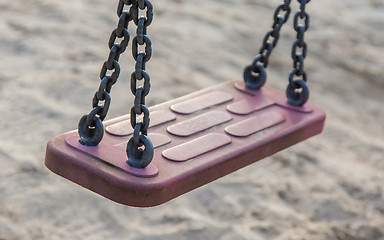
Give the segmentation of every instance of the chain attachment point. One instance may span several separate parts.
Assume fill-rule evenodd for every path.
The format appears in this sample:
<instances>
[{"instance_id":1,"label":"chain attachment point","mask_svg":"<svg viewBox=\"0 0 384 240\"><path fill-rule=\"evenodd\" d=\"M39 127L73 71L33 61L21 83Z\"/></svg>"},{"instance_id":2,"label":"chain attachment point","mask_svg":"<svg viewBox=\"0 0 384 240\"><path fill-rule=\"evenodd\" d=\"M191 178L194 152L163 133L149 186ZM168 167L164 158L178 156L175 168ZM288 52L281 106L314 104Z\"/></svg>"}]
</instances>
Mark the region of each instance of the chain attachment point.
<instances>
[{"instance_id":1,"label":"chain attachment point","mask_svg":"<svg viewBox=\"0 0 384 240\"><path fill-rule=\"evenodd\" d=\"M144 135L140 135L139 138L140 145L136 145L134 142L134 138L131 138L128 143L127 146L126 150L128 158L127 164L132 167L137 168L145 168L151 163L154 153L154 149L152 144L148 137Z\"/></svg>"},{"instance_id":2,"label":"chain attachment point","mask_svg":"<svg viewBox=\"0 0 384 240\"><path fill-rule=\"evenodd\" d=\"M119 19L118 25L116 29L112 31L108 44L110 51L108 58L104 63L101 70L100 75L101 82L98 90L95 94L92 100L92 112L82 117L79 122L78 127L78 132L80 136L80 143L87 146L97 146L102 139L104 132L104 127L102 122L107 115L111 101L110 92L112 87L118 80L120 73L120 66L118 62L120 55L126 50L130 37L127 28L129 23L132 19L132 16L129 11L124 11L124 7L132 5L133 0L120 0L117 8L117 12ZM115 43L118 38L123 38L119 44ZM108 76L108 70L113 72Z\"/></svg>"},{"instance_id":3,"label":"chain attachment point","mask_svg":"<svg viewBox=\"0 0 384 240\"><path fill-rule=\"evenodd\" d=\"M270 30L266 34L263 40L263 42L258 55L256 57L251 65L246 67L244 71L243 77L247 88L254 90L258 90L265 84L267 76L266 75L266 69L268 65L270 56L273 50L278 43L280 36L280 31L283 25L288 21L291 11L290 4L292 0L284 0L284 2L279 5L275 11L273 17L274 21Z\"/></svg>"},{"instance_id":4,"label":"chain attachment point","mask_svg":"<svg viewBox=\"0 0 384 240\"><path fill-rule=\"evenodd\" d=\"M266 73L265 68L259 64L257 64L255 69L251 66L246 67L244 71L244 77L245 83L247 88L253 90L257 90L259 89L265 84L267 76Z\"/></svg>"},{"instance_id":5,"label":"chain attachment point","mask_svg":"<svg viewBox=\"0 0 384 240\"><path fill-rule=\"evenodd\" d=\"M130 117L131 125L134 130L133 135L129 141L126 149L128 158L127 162L129 166L137 168L144 168L148 166L152 160L154 152L153 146L147 135L148 128L150 123L150 113L148 109L145 105L145 98L148 94L150 90L150 76L145 70L146 64L152 56L152 45L151 41L147 35L147 28L151 23L153 19L153 7L149 0L134 0L131 10L132 18L137 27L135 36L132 41L132 54L135 61L136 61L135 70L131 75L130 84L132 94L136 97L134 99L134 104L131 109ZM138 122L137 119L142 114L142 121ZM143 81L140 85L137 83ZM144 15L143 11L147 11Z\"/></svg>"},{"instance_id":6,"label":"chain attachment point","mask_svg":"<svg viewBox=\"0 0 384 240\"><path fill-rule=\"evenodd\" d=\"M83 145L88 146L97 146L101 141L103 137L104 133L104 129L102 121L96 116L93 116L93 118L91 118L91 124L87 124L89 117L89 115L84 115L80 120L78 125L78 129L80 137L80 138L79 142Z\"/></svg>"},{"instance_id":7,"label":"chain attachment point","mask_svg":"<svg viewBox=\"0 0 384 240\"><path fill-rule=\"evenodd\" d=\"M297 33L297 40L293 43L291 55L293 60L293 69L289 77L289 83L286 92L287 99L289 104L295 106L300 106L304 105L307 101L309 97L309 89L307 85L307 75L304 69L304 61L307 55L307 45L304 39L305 32L309 29L309 15L305 11L305 5L311 0L297 0L300 4L300 10L295 14L294 19L294 29ZM296 75L299 79L294 79ZM300 19L302 23L298 23Z\"/></svg>"},{"instance_id":8,"label":"chain attachment point","mask_svg":"<svg viewBox=\"0 0 384 240\"><path fill-rule=\"evenodd\" d=\"M303 80L298 80L293 83L294 84L289 84L287 88L286 93L288 99L288 103L291 105L296 106L300 106L304 105L307 101L309 97L309 89L305 81Z\"/></svg>"}]
</instances>

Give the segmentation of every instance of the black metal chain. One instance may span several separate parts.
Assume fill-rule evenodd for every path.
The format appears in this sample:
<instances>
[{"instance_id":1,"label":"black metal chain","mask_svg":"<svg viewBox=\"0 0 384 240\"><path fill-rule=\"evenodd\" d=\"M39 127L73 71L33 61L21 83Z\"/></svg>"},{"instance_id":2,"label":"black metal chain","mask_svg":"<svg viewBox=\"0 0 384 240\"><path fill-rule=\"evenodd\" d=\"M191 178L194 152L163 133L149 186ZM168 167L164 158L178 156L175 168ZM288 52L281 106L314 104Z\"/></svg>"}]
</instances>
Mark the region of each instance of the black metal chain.
<instances>
[{"instance_id":1,"label":"black metal chain","mask_svg":"<svg viewBox=\"0 0 384 240\"><path fill-rule=\"evenodd\" d=\"M110 49L110 53L108 59L104 63L100 75L101 82L98 90L95 94L92 103L93 110L88 115L84 115L80 120L79 127L80 143L89 146L97 146L102 139L104 132L104 127L102 122L106 117L111 101L110 93L112 86L116 83L120 73L120 66L118 62L120 56L126 49L129 42L130 36L127 30L130 21L132 21L137 25L136 35L133 40L132 49L133 56L136 61L135 71L131 74L131 91L135 96L134 105L131 109L131 124L134 129L133 137L129 141L127 145L128 164L133 167L138 168L144 168L149 165L152 160L154 151L152 143L147 137L147 132L149 125L149 111L145 104L145 98L148 94L150 90L150 79L149 75L145 70L145 66L152 56L152 45L150 40L147 35L147 27L152 23L153 17L153 7L149 0L120 0L118 5L117 12L119 19L117 28L112 33L108 45ZM143 120L138 122L137 117L143 114ZM117 39L121 39L120 43L116 43ZM143 82L141 86L137 83ZM127 7L130 10L123 10ZM108 71L113 71L109 75Z\"/></svg>"},{"instance_id":2,"label":"black metal chain","mask_svg":"<svg viewBox=\"0 0 384 240\"><path fill-rule=\"evenodd\" d=\"M304 105L307 101L309 97L309 89L307 85L307 75L304 69L304 61L306 57L307 53L307 45L304 39L304 33L308 30L309 26L310 18L308 14L305 10L306 4L310 2L310 0L297 0L300 4L300 10L295 14L294 19L294 28L297 33L297 40L293 44L292 48L293 70L289 76L289 84L287 88L286 93L288 99L288 103L295 106L300 106Z\"/></svg>"},{"instance_id":3,"label":"black metal chain","mask_svg":"<svg viewBox=\"0 0 384 240\"><path fill-rule=\"evenodd\" d=\"M304 63L307 53L307 45L304 40L304 36L309 27L309 16L305 9L310 0L297 0L300 4L300 10L295 14L294 21L294 28L297 33L297 39L293 44L292 48L293 70L289 76L289 84L287 88L286 93L288 99L288 103L295 106L301 106L306 103L309 97L309 89L307 85L307 75L304 69ZM289 18L291 10L290 6L291 0L286 0L278 6L274 14L274 22L271 29L267 33L264 38L262 46L259 53L254 60L251 65L247 66L244 71L244 80L247 88L254 90L258 90L265 84L267 76L266 71L269 61L269 57L277 44L280 36L280 31L283 25Z\"/></svg>"},{"instance_id":4,"label":"black metal chain","mask_svg":"<svg viewBox=\"0 0 384 240\"><path fill-rule=\"evenodd\" d=\"M260 89L265 83L267 78L266 69L268 65L269 61L269 57L276 46L280 37L280 31L283 25L288 21L291 11L290 4L292 0L284 0L284 2L279 5L275 11L274 16L274 22L271 29L267 32L264 38L262 46L258 54L251 65L247 66L244 71L244 77L245 83L247 88L254 90Z\"/></svg>"},{"instance_id":5,"label":"black metal chain","mask_svg":"<svg viewBox=\"0 0 384 240\"><path fill-rule=\"evenodd\" d=\"M138 0L133 2L132 11L133 20L137 27L136 34L132 42L132 55L136 61L135 70L131 75L131 92L135 95L134 105L131 109L130 115L131 125L134 130L132 138L128 142L126 150L128 157L127 163L132 167L139 168L144 168L148 166L152 160L154 152L153 145L147 136L147 132L150 121L148 108L145 105L145 98L148 94L150 90L150 75L145 71L146 67L146 64L150 59L152 55L152 45L150 40L147 35L147 27L152 23L153 17L153 7L149 0ZM143 115L142 121L137 121L139 115Z\"/></svg>"},{"instance_id":6,"label":"black metal chain","mask_svg":"<svg viewBox=\"0 0 384 240\"><path fill-rule=\"evenodd\" d=\"M117 12L119 19L118 25L116 29L112 31L108 44L110 51L108 58L104 63L101 70L100 75L101 82L98 90L95 94L92 103L93 110L89 114L82 117L79 122L78 129L80 137L80 143L87 146L97 146L102 139L104 134L104 127L102 122L105 118L108 112L110 106L111 100L110 94L112 86L116 83L120 74L119 56L126 50L129 42L130 36L127 30L129 22L133 19L131 11L124 11L124 7L130 7L134 2L130 0L120 0L118 5ZM121 39L119 43L117 43L118 39ZM112 70L111 74L107 73Z\"/></svg>"}]
</instances>

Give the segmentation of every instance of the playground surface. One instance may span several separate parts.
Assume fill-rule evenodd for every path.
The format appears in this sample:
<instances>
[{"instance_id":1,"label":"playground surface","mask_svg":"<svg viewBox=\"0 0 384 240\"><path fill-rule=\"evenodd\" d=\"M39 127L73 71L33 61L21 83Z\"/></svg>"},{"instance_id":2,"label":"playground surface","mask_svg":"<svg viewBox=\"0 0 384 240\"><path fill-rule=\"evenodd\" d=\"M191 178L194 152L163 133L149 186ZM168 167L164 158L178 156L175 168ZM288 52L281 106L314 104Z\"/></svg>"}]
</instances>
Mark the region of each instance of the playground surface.
<instances>
[{"instance_id":1,"label":"playground surface","mask_svg":"<svg viewBox=\"0 0 384 240\"><path fill-rule=\"evenodd\" d=\"M99 84L99 71L109 52L107 44L109 36L117 23L116 9L117 1L85 0L50 1L46 0L0 1L0 201L0 240L122 239L145 240L175 240L192 239L249 240L268 239L285 240L308 239L369 240L384 239L384 13L384 0L331 0L311 1L306 9L311 16L311 27L305 36L309 50L305 65L311 92L310 101L323 108L328 113L325 128L322 134L157 207L144 209L127 207L110 201L52 173L44 166L45 144L55 135L75 129L81 116L90 111L93 95ZM152 87L146 103L151 106L228 80L241 80L244 67L250 63L257 53L265 33L271 27L273 11L281 1L163 0L153 2L155 9L154 23L147 30L153 44L153 56L147 67ZM288 23L283 27L279 44L270 58L267 86L285 91L292 68L291 47L295 37L292 14ZM129 77L134 68L134 61L129 47L120 60L122 71L120 78L112 90L112 104L107 120L130 112L133 99L130 89ZM292 1L293 13L298 9L297 1ZM129 33L135 34L133 25Z\"/></svg>"}]
</instances>

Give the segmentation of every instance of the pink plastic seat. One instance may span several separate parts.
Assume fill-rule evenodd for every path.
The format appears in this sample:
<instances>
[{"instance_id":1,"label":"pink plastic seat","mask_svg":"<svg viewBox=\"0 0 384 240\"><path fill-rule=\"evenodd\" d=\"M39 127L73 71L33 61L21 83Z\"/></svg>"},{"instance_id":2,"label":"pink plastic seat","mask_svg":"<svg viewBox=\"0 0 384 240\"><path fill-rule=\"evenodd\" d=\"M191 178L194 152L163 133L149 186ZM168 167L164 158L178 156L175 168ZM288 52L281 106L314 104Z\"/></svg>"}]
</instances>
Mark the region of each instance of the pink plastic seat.
<instances>
[{"instance_id":1,"label":"pink plastic seat","mask_svg":"<svg viewBox=\"0 0 384 240\"><path fill-rule=\"evenodd\" d=\"M294 107L287 104L285 95L275 90L265 87L258 91L247 90L243 82L227 82L195 93L151 107L151 122L149 130L149 137L153 143L155 150L154 158L151 164L145 169L132 168L126 164L127 157L125 151L126 145L133 131L129 122L129 114L105 122L105 135L98 147L87 147L80 144L77 131L72 131L55 137L48 143L45 164L52 171L107 198L122 204L139 207L156 206L266 157L317 134L322 132L326 114L318 107L308 102L302 107Z\"/></svg>"}]
</instances>

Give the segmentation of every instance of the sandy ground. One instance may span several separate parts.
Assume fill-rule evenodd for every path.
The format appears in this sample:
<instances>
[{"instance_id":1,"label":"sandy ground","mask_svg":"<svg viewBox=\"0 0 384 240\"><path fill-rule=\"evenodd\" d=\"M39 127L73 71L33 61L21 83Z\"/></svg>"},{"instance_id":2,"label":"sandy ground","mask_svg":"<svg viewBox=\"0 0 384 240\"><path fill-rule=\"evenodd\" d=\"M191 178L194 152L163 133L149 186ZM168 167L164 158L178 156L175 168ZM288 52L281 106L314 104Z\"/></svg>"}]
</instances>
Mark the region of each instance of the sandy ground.
<instances>
[{"instance_id":1,"label":"sandy ground","mask_svg":"<svg viewBox=\"0 0 384 240\"><path fill-rule=\"evenodd\" d=\"M46 142L55 135L76 128L79 117L90 110L91 98L98 85L99 70L108 53L107 40L117 21L115 10L117 1L85 0L54 1L50 0L0 0L0 100L1 104L0 161L0 240L32 239L48 240L63 239L138 239L194 240L215 239L228 240L286 239L369 240L384 239L384 54L384 0L330 0L312 1L307 9L311 14L311 28L306 37L310 49L306 64L311 90L311 101L323 107L328 116L325 130L323 134L158 207L146 209L132 208L118 205L53 174L46 169L43 163ZM274 9L280 1L242 0L231 1L215 0L164 0L155 2L155 21L149 30L155 53L148 65L153 87L148 102L152 105L227 80L241 79L243 68L255 55L265 32L270 26ZM290 50L294 35L291 22L283 29L279 46L271 57L268 85L284 91L291 68ZM128 77L133 68L133 58L128 54L121 58L123 70L120 80L113 90L113 105L108 118L128 113L132 99L130 94ZM298 4L292 0L295 10Z\"/></svg>"}]
</instances>

